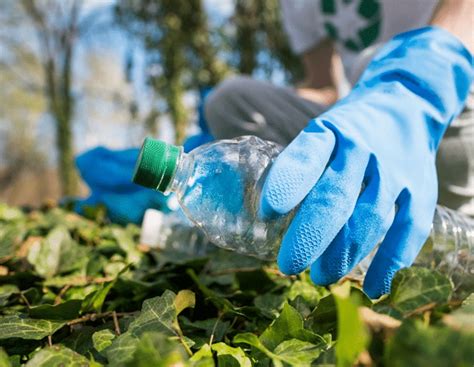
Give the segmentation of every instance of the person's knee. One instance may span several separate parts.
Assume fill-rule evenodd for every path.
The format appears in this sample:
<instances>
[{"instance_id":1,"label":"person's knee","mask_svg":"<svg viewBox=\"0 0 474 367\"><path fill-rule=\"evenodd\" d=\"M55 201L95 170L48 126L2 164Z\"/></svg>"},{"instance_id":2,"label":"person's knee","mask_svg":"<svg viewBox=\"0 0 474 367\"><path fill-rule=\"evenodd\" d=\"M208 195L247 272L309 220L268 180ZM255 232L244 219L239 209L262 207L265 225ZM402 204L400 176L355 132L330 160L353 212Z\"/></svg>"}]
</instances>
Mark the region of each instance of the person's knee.
<instances>
[{"instance_id":1,"label":"person's knee","mask_svg":"<svg viewBox=\"0 0 474 367\"><path fill-rule=\"evenodd\" d=\"M241 76L235 76L224 81L217 86L209 95L206 99L204 110L205 116L211 132L218 132L224 128L228 124L226 121L226 116L233 117L235 118L238 111L238 104L241 99L248 95L249 89L250 78Z\"/></svg>"}]
</instances>

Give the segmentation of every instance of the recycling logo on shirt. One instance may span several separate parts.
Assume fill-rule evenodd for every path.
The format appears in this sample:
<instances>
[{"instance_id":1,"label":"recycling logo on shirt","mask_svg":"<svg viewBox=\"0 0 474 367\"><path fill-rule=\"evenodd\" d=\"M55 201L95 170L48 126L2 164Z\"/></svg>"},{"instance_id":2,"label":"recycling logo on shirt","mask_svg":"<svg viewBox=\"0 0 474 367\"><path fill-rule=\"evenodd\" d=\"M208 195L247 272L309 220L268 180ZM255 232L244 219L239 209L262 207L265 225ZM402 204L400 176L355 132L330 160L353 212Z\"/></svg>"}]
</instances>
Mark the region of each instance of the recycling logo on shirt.
<instances>
[{"instance_id":1,"label":"recycling logo on shirt","mask_svg":"<svg viewBox=\"0 0 474 367\"><path fill-rule=\"evenodd\" d=\"M347 49L351 51L360 51L371 45L376 40L379 35L381 26L381 9L380 0L320 0L321 11L323 18L323 24L328 36L344 46Z\"/></svg>"}]
</instances>

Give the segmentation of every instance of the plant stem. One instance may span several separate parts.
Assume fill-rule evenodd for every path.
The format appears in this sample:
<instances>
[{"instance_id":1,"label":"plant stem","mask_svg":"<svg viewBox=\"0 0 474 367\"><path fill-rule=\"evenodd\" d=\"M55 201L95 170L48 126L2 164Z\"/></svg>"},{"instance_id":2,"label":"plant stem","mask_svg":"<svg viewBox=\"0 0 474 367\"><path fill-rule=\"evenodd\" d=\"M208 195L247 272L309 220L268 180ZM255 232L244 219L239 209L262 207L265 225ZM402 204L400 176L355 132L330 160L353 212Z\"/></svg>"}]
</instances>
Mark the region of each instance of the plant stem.
<instances>
[{"instance_id":1,"label":"plant stem","mask_svg":"<svg viewBox=\"0 0 474 367\"><path fill-rule=\"evenodd\" d=\"M112 314L115 330L115 332L117 336L121 335L120 325L119 324L117 315L116 311L113 311Z\"/></svg>"},{"instance_id":2,"label":"plant stem","mask_svg":"<svg viewBox=\"0 0 474 367\"><path fill-rule=\"evenodd\" d=\"M217 318L212 330L209 342L209 345L212 345L213 343L214 336L217 326L219 322L222 317L223 314L220 311L218 317L219 318Z\"/></svg>"},{"instance_id":3,"label":"plant stem","mask_svg":"<svg viewBox=\"0 0 474 367\"><path fill-rule=\"evenodd\" d=\"M138 312L129 312L117 313L114 311L106 311L108 312L98 313L91 313L72 320L67 323L69 326L89 321L95 321L99 319L105 318L110 316L114 317L114 312L116 318L135 314Z\"/></svg>"},{"instance_id":4,"label":"plant stem","mask_svg":"<svg viewBox=\"0 0 474 367\"><path fill-rule=\"evenodd\" d=\"M62 299L62 298L67 291L71 286L71 285L67 284L69 285L65 285L60 291L56 297L54 301L54 305L61 303Z\"/></svg>"}]
</instances>

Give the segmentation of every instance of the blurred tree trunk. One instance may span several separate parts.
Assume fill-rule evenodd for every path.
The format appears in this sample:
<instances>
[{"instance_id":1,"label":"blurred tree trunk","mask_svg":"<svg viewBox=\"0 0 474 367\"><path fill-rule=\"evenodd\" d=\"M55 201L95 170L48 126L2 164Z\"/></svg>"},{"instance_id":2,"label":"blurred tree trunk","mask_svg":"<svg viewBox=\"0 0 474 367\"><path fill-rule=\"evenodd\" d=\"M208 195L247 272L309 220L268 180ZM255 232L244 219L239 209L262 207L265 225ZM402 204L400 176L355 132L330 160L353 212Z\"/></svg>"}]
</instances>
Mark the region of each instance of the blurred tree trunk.
<instances>
[{"instance_id":1,"label":"blurred tree trunk","mask_svg":"<svg viewBox=\"0 0 474 367\"><path fill-rule=\"evenodd\" d=\"M144 119L145 126L146 132L155 137L158 136L159 130L158 126L157 125L157 121L160 116L160 112L153 106L150 110L146 115Z\"/></svg>"},{"instance_id":2,"label":"blurred tree trunk","mask_svg":"<svg viewBox=\"0 0 474 367\"><path fill-rule=\"evenodd\" d=\"M251 74L257 69L262 69L270 74L275 69L281 67L285 73L288 80L292 82L302 78L303 74L300 60L298 56L293 54L290 48L286 34L281 21L280 5L278 0L236 0L233 21L236 27L235 49L237 50L239 60L237 68L240 73L247 74ZM259 52L266 53L265 61L259 61L258 56Z\"/></svg>"},{"instance_id":3,"label":"blurred tree trunk","mask_svg":"<svg viewBox=\"0 0 474 367\"><path fill-rule=\"evenodd\" d=\"M159 70L159 72L150 73L147 78L156 95L164 99L166 103L166 109L175 128L175 138L177 143L182 143L185 137L188 119L188 112L183 101L184 93L188 90L205 86L212 86L218 83L223 77L228 67L217 60L217 51L210 38L207 16L201 0L118 0L116 7L116 14L119 24L142 40L145 47L148 67L152 70Z\"/></svg>"},{"instance_id":4,"label":"blurred tree trunk","mask_svg":"<svg viewBox=\"0 0 474 367\"><path fill-rule=\"evenodd\" d=\"M69 6L65 14L61 14L61 19L50 19L61 13L54 10L62 6L61 2L40 2L33 0L22 0L23 8L33 23L39 40L49 111L55 123L56 143L58 158L58 169L63 195L72 195L76 193L78 181L74 163L74 158L72 124L74 105L74 99L72 95L72 64L78 33L78 20L82 1L78 0L68 2Z\"/></svg>"},{"instance_id":5,"label":"blurred tree trunk","mask_svg":"<svg viewBox=\"0 0 474 367\"><path fill-rule=\"evenodd\" d=\"M228 71L228 66L219 61L216 55L217 53L216 47L211 42L207 15L205 11L201 0L189 0L190 8L190 12L188 12L185 22L188 25L187 32L191 41L191 46L201 61L202 65L198 72L198 83L201 85L210 86L214 86L220 82L224 78Z\"/></svg>"},{"instance_id":6,"label":"blurred tree trunk","mask_svg":"<svg viewBox=\"0 0 474 367\"><path fill-rule=\"evenodd\" d=\"M165 20L168 25L169 29L166 36L162 41L162 53L164 72L164 76L166 80L162 81L163 90L168 107L171 119L175 128L175 140L177 144L181 144L185 139L187 124L187 120L188 114L184 105L183 99L185 88L182 78L186 68L184 56L184 52L182 48L182 42L180 28L181 22L175 14L170 14L165 17Z\"/></svg>"},{"instance_id":7,"label":"blurred tree trunk","mask_svg":"<svg viewBox=\"0 0 474 367\"><path fill-rule=\"evenodd\" d=\"M235 42L239 55L238 72L244 74L251 74L257 66L257 54L258 50L257 35L257 31L259 28L259 18L260 14L256 14L259 7L260 0L236 0L235 7L234 22L236 26L236 38Z\"/></svg>"},{"instance_id":8,"label":"blurred tree trunk","mask_svg":"<svg viewBox=\"0 0 474 367\"><path fill-rule=\"evenodd\" d=\"M179 80L179 74L176 76L170 76L168 89L167 100L171 117L174 122L175 130L175 140L177 144L182 144L186 137L187 120L188 114L184 105L183 101L184 89L182 84Z\"/></svg>"},{"instance_id":9,"label":"blurred tree trunk","mask_svg":"<svg viewBox=\"0 0 474 367\"><path fill-rule=\"evenodd\" d=\"M161 0L164 12L163 17L166 29L161 40L161 56L163 60L163 66L164 72L160 87L154 89L158 92L161 88L167 103L170 116L175 128L175 140L178 145L184 141L186 132L188 115L183 100L185 88L183 81L183 74L185 73L186 65L183 46L182 20L177 12L177 8L173 0Z\"/></svg>"}]
</instances>

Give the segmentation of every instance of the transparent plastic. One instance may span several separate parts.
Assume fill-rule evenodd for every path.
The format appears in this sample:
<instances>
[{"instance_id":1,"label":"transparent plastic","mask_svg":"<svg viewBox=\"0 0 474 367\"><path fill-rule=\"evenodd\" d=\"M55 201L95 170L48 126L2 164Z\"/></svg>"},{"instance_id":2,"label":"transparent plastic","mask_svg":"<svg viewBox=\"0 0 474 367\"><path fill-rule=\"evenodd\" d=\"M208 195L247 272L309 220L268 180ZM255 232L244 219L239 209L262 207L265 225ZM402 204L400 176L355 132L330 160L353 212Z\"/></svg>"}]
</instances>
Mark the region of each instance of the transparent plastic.
<instances>
[{"instance_id":1,"label":"transparent plastic","mask_svg":"<svg viewBox=\"0 0 474 367\"><path fill-rule=\"evenodd\" d=\"M414 265L440 271L451 279L455 290L462 288L467 291L474 290L474 220L455 211L438 205L435 212L430 234L422 249L416 259ZM350 275L353 278L362 280L365 275L377 249L376 247L371 253L356 266Z\"/></svg>"},{"instance_id":2,"label":"transparent plastic","mask_svg":"<svg viewBox=\"0 0 474 367\"><path fill-rule=\"evenodd\" d=\"M190 153L181 155L175 175L167 192L175 192L179 203L188 218L204 231L211 242L223 248L269 260L275 258L284 232L288 225L290 217L288 216L274 220L266 221L259 219L257 213L260 193L266 171L281 149L278 145L252 136L248 136L230 140L223 140L201 146Z\"/></svg>"},{"instance_id":3,"label":"transparent plastic","mask_svg":"<svg viewBox=\"0 0 474 367\"><path fill-rule=\"evenodd\" d=\"M142 224L140 239L140 243L159 250L171 250L193 256L202 256L212 251L214 247L200 230L196 228L192 222L185 216L182 210L166 213L153 209L147 209Z\"/></svg>"},{"instance_id":4,"label":"transparent plastic","mask_svg":"<svg viewBox=\"0 0 474 367\"><path fill-rule=\"evenodd\" d=\"M268 170L274 159L282 149L279 145L251 136L246 136L235 139L216 141L200 147L187 154L181 153L178 166L170 186L166 192L175 192L179 203L187 217L197 226L202 229L212 242L220 247L267 260L275 259L284 233L294 213L273 220L263 221L257 216L261 189ZM438 269L451 276L456 286L465 281L472 281L473 271L472 264L474 257L474 221L454 211L438 206L434 218L431 234L417 260L418 264ZM374 254L371 254L359 264L352 274L364 274Z\"/></svg>"}]
</instances>

